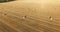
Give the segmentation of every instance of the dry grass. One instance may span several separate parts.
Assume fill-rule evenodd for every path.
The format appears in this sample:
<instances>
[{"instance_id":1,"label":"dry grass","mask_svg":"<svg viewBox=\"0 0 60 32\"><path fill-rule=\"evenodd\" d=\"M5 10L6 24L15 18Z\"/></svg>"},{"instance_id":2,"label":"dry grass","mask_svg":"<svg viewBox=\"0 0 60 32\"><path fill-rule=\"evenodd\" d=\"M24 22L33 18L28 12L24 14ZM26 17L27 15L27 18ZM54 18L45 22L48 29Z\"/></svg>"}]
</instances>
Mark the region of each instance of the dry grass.
<instances>
[{"instance_id":1,"label":"dry grass","mask_svg":"<svg viewBox=\"0 0 60 32\"><path fill-rule=\"evenodd\" d=\"M36 2L32 3L33 2L30 3L29 1L29 3L21 1L13 1L15 2L2 3L0 3L0 32L60 32L60 21L59 23L60 19L60 13L59 9L60 11L59 7L60 9L60 4L58 4L59 2L55 4L55 1L52 5L52 1L50 4L50 2L47 4L35 3ZM49 18L49 16L52 16L53 20L51 21ZM23 19L24 16L27 16L26 19Z\"/></svg>"}]
</instances>

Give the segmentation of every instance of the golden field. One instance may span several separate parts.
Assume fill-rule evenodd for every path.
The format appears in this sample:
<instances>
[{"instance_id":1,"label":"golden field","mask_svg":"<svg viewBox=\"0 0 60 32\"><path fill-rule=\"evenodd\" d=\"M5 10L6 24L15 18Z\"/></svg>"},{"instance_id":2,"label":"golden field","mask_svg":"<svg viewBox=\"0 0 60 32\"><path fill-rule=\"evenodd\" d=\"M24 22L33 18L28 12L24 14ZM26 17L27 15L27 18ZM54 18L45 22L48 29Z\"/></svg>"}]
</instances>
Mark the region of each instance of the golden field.
<instances>
[{"instance_id":1,"label":"golden field","mask_svg":"<svg viewBox=\"0 0 60 32\"><path fill-rule=\"evenodd\" d=\"M0 32L60 32L60 21L59 23L60 19L60 0L18 0L10 2L0 3ZM51 15L52 19L51 21L49 17L50 17ZM24 20L23 17L26 16L26 17Z\"/></svg>"}]
</instances>

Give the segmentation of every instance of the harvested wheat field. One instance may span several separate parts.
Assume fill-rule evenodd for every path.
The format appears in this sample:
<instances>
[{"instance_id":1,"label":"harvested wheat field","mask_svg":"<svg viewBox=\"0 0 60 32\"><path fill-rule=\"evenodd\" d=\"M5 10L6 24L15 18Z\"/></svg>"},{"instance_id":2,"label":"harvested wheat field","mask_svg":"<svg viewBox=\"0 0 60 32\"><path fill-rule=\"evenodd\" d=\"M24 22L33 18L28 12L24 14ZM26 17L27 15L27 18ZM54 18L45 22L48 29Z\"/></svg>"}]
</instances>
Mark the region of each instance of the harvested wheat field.
<instances>
[{"instance_id":1,"label":"harvested wheat field","mask_svg":"<svg viewBox=\"0 0 60 32\"><path fill-rule=\"evenodd\" d=\"M60 0L18 0L9 2L1 3L0 4L0 32L60 32L60 21L59 23L60 19Z\"/></svg>"}]
</instances>

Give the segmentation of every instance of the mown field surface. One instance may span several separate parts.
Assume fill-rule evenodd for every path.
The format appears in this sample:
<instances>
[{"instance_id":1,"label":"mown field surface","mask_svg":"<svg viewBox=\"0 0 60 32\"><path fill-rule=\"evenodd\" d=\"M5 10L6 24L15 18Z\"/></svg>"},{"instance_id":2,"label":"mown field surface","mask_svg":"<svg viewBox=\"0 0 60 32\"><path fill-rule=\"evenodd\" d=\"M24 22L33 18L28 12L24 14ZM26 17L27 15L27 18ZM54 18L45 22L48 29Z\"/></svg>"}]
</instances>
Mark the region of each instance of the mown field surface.
<instances>
[{"instance_id":1,"label":"mown field surface","mask_svg":"<svg viewBox=\"0 0 60 32\"><path fill-rule=\"evenodd\" d=\"M60 0L28 0L30 1L26 0L18 0L10 2L0 3L0 32L60 32ZM52 19L51 21L49 17L50 17L51 15ZM25 17L26 16L26 18L22 18Z\"/></svg>"}]
</instances>

